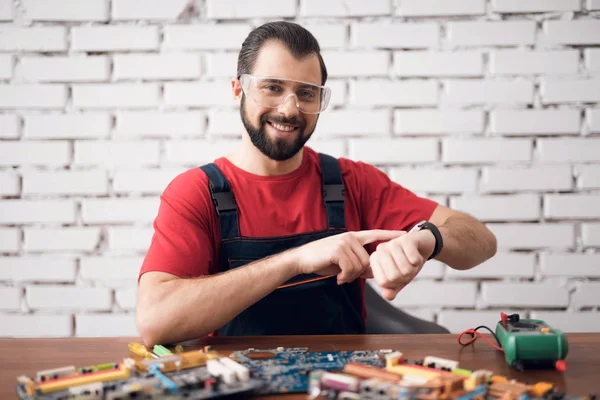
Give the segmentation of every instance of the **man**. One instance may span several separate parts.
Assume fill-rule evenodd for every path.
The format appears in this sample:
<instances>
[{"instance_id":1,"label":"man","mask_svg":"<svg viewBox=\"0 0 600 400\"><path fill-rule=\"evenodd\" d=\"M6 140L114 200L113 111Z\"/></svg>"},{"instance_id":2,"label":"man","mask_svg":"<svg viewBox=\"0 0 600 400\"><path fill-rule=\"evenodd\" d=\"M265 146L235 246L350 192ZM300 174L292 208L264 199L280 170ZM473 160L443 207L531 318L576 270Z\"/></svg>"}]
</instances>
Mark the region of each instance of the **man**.
<instances>
[{"instance_id":1,"label":"man","mask_svg":"<svg viewBox=\"0 0 600 400\"><path fill-rule=\"evenodd\" d=\"M383 296L390 300L417 275L427 260L434 257L456 269L470 269L496 254L496 239L485 226L473 218L416 195L391 180L373 166L319 154L305 145L315 129L319 115L327 106L331 93L326 86L327 72L317 41L306 29L288 22L277 22L263 25L251 32L243 44L238 59L238 75L232 82L232 90L246 131L238 149L210 164L184 172L173 180L162 194L152 242L140 272L137 312L138 329L146 345L178 342L210 334L241 335L364 333L366 316L363 292L366 278L373 278L382 289Z\"/></svg>"}]
</instances>

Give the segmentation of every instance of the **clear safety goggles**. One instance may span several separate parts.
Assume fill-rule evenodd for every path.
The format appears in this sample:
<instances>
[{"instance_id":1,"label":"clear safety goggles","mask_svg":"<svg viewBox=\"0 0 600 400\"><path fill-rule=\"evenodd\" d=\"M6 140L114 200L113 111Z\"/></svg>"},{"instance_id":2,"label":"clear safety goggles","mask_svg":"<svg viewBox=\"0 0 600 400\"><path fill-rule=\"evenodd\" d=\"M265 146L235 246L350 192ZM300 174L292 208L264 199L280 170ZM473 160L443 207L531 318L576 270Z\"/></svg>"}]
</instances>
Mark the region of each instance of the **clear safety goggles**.
<instances>
[{"instance_id":1,"label":"clear safety goggles","mask_svg":"<svg viewBox=\"0 0 600 400\"><path fill-rule=\"evenodd\" d=\"M277 108L292 98L296 106L301 112L309 114L317 114L325 110L329 103L331 95L331 90L330 88L296 80L273 77L266 77L247 74L243 74L240 78L242 88L246 96L258 105L263 107L272 108Z\"/></svg>"}]
</instances>

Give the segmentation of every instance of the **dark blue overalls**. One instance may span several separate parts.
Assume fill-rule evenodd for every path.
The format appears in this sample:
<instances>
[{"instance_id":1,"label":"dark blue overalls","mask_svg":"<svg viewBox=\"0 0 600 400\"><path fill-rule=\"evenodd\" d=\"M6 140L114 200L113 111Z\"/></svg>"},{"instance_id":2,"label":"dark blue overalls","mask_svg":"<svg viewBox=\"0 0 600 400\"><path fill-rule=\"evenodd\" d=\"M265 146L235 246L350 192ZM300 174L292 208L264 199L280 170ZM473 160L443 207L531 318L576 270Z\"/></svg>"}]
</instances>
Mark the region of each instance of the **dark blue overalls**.
<instances>
[{"instance_id":1,"label":"dark blue overalls","mask_svg":"<svg viewBox=\"0 0 600 400\"><path fill-rule=\"evenodd\" d=\"M229 336L313 334L361 334L365 332L365 326L362 314L362 299L361 286L358 280L338 286L336 277L325 277L314 274L296 276L244 311L220 329L217 333L222 336ZM199 167L207 174L212 198L219 218L221 237L219 263L219 272L224 272L231 269L240 267L248 263L310 242L346 231L344 211L344 184L337 159L324 154L319 154L323 177L322 196L315 197L315 201L322 201L326 210L328 227L324 230L277 237L257 238L247 237L240 233L238 219L238 210L233 192L226 178L214 163Z\"/></svg>"}]
</instances>

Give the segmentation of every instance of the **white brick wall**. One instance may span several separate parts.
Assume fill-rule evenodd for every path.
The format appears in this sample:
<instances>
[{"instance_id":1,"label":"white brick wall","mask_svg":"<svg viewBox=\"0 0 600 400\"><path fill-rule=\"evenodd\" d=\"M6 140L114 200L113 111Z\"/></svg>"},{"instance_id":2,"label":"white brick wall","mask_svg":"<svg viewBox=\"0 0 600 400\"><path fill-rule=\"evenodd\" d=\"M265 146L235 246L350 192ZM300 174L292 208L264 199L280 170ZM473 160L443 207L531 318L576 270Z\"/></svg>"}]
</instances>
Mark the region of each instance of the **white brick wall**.
<instances>
[{"instance_id":1,"label":"white brick wall","mask_svg":"<svg viewBox=\"0 0 600 400\"><path fill-rule=\"evenodd\" d=\"M243 126L230 89L241 44L250 30L266 20L290 19L307 27L320 42L332 90L331 108L321 116L310 145L317 150L377 165L394 181L417 193L481 218L498 237L498 256L469 271L456 271L437 261L428 262L416 281L401 292L393 304L418 317L438 322L455 333L480 324L494 325L502 311L541 318L566 331L600 331L600 284L600 25L598 0L333 0L325 2L316 0L208 0L201 2L182 0L0 0L0 336L135 336L136 277L153 235L153 224L162 191L176 175L231 152L239 143Z\"/></svg>"}]
</instances>

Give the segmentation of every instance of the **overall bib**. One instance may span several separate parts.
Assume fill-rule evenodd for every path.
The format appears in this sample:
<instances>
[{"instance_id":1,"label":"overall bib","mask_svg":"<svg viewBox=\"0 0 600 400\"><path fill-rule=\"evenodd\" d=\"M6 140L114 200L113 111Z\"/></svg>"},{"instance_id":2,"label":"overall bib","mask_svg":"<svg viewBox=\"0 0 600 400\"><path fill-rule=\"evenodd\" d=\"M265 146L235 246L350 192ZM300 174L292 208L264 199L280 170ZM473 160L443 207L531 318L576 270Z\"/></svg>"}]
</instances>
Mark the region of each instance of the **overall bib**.
<instances>
[{"instance_id":1,"label":"overall bib","mask_svg":"<svg viewBox=\"0 0 600 400\"><path fill-rule=\"evenodd\" d=\"M218 331L219 336L347 334L365 334L365 326L362 314L362 299L361 286L358 279L342 285L338 285L335 277L326 277L315 274L302 274L291 279L262 299L242 312ZM327 213L327 228L324 230L277 237L256 238L244 236L239 229L238 210L233 192L226 178L214 163L200 167L208 176L211 195L219 219L221 238L219 254L219 273L241 267L250 262L320 239L346 231L344 211L344 185L337 159L324 154L318 154L323 174L322 189L323 197L319 196L314 201L322 201Z\"/></svg>"}]
</instances>

